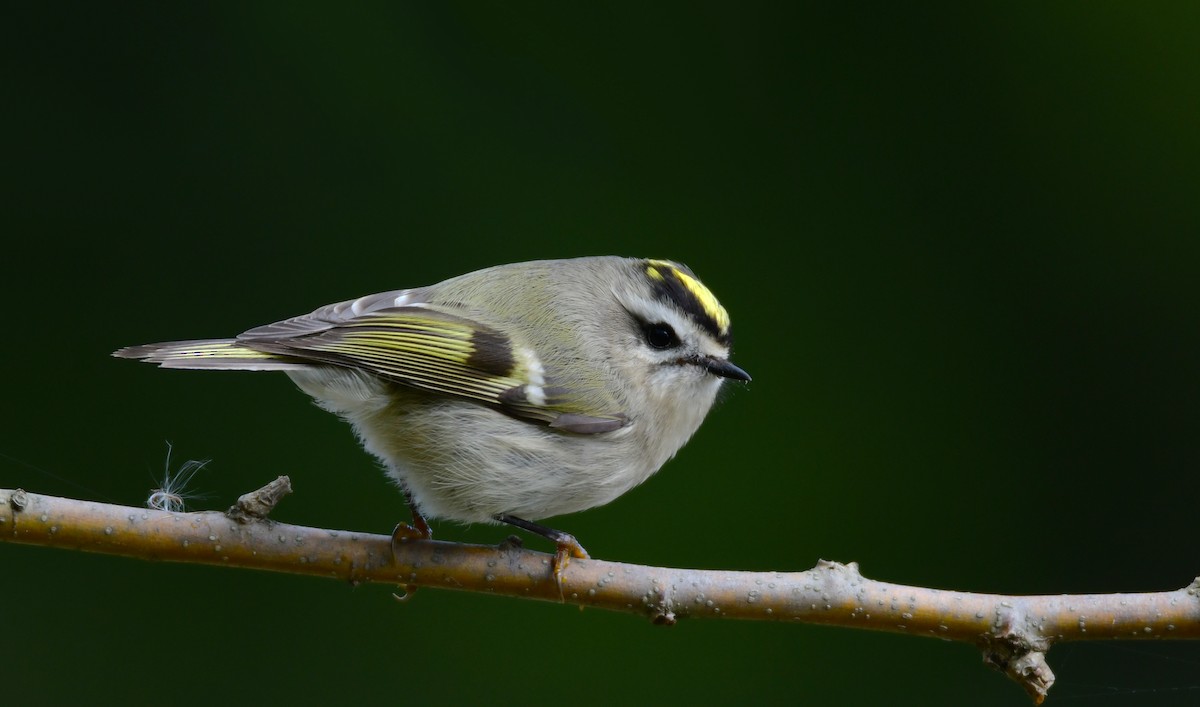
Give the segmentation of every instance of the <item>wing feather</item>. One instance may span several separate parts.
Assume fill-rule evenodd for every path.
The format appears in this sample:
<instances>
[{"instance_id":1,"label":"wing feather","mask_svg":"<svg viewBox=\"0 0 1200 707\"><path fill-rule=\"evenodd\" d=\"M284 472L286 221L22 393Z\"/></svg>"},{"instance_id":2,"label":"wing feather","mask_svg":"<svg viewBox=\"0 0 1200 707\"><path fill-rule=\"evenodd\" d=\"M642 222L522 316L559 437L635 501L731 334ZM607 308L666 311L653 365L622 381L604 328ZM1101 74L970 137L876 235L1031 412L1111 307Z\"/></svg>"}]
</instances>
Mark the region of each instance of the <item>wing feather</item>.
<instances>
[{"instance_id":1,"label":"wing feather","mask_svg":"<svg viewBox=\"0 0 1200 707\"><path fill-rule=\"evenodd\" d=\"M352 308L343 303L273 325L256 328L238 337L238 345L265 353L363 370L400 384L497 406L516 417L552 424L562 417L561 429L584 434L610 431L624 425L626 417L618 411L598 415L584 410L563 388L547 388L547 377L553 378L553 371L545 371L541 362L493 326L423 303L412 306L374 308L355 315ZM374 303L396 301L398 295L374 297Z\"/></svg>"},{"instance_id":2,"label":"wing feather","mask_svg":"<svg viewBox=\"0 0 1200 707\"><path fill-rule=\"evenodd\" d=\"M430 303L428 287L380 293L325 306L309 314L250 329L234 339L171 342L126 348L114 353L118 356L141 359L164 367L295 371L326 364L361 370L402 385L492 405L513 416L579 434L593 434L615 430L626 424L627 417L604 389L595 385L584 387L546 361L540 360L528 345L452 305Z\"/></svg>"}]
</instances>

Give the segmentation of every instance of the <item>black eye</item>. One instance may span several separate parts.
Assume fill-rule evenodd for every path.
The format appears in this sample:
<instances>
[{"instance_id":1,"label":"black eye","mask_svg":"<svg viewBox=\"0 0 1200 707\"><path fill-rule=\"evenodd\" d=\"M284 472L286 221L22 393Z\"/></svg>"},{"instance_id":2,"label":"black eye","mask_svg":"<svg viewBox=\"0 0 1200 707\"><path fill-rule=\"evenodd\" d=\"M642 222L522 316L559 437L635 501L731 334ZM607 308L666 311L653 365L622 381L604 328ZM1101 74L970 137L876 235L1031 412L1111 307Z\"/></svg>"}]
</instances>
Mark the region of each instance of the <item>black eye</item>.
<instances>
[{"instance_id":1,"label":"black eye","mask_svg":"<svg viewBox=\"0 0 1200 707\"><path fill-rule=\"evenodd\" d=\"M662 322L648 323L644 325L643 330L646 341L652 347L656 349L667 349L674 348L680 345L680 340L671 326Z\"/></svg>"}]
</instances>

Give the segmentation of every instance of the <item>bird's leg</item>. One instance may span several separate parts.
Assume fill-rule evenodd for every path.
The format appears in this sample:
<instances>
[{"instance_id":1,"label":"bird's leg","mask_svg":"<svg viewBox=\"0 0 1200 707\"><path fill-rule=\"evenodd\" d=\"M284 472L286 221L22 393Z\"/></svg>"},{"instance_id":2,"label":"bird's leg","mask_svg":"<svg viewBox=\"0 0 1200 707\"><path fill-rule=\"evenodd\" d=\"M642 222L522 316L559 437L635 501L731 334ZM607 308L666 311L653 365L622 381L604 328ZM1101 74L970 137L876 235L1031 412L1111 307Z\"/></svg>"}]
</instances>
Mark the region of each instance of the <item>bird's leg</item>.
<instances>
[{"instance_id":1,"label":"bird's leg","mask_svg":"<svg viewBox=\"0 0 1200 707\"><path fill-rule=\"evenodd\" d=\"M571 558L584 559L590 559L589 555L573 535L509 515L502 514L494 517L500 522L509 524L548 539L556 544L556 553L552 563L552 572L561 597L563 592L562 575Z\"/></svg>"}]
</instances>

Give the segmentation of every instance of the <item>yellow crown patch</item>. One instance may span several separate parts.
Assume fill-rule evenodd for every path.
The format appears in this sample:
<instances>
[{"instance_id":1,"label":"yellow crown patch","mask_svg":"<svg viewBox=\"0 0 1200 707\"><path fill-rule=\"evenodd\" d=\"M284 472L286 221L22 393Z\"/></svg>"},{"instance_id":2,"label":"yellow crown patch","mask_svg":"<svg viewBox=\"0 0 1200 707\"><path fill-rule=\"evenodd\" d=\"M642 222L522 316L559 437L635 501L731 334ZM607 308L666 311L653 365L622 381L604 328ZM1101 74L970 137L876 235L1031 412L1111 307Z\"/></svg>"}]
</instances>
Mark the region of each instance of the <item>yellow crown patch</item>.
<instances>
[{"instance_id":1,"label":"yellow crown patch","mask_svg":"<svg viewBox=\"0 0 1200 707\"><path fill-rule=\"evenodd\" d=\"M709 326L719 338L727 338L730 330L730 319L728 314L712 292L684 267L670 261L653 259L647 260L646 275L664 287L684 310L699 316L704 324Z\"/></svg>"}]
</instances>

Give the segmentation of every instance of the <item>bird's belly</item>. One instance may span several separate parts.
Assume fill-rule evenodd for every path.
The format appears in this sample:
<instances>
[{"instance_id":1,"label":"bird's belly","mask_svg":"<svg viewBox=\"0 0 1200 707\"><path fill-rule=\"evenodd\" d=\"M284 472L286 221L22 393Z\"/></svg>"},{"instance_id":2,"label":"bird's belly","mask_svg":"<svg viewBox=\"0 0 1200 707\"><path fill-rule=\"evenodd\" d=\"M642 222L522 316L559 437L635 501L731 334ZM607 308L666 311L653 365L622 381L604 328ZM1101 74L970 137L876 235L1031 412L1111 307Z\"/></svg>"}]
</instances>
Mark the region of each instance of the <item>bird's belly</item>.
<instances>
[{"instance_id":1,"label":"bird's belly","mask_svg":"<svg viewBox=\"0 0 1200 707\"><path fill-rule=\"evenodd\" d=\"M579 435L517 420L494 410L469 402L424 397L401 401L381 411L359 416L348 415L368 450L386 462L388 473L427 517L448 519L466 523L491 523L500 513L533 520L579 511L607 503L644 481L660 467L638 448L641 443L633 426L595 435Z\"/></svg>"}]
</instances>

